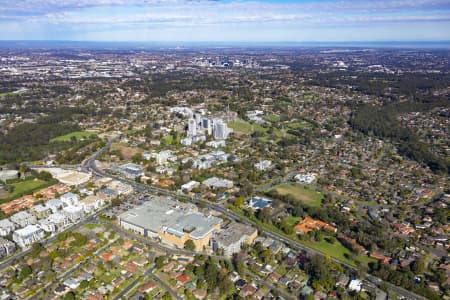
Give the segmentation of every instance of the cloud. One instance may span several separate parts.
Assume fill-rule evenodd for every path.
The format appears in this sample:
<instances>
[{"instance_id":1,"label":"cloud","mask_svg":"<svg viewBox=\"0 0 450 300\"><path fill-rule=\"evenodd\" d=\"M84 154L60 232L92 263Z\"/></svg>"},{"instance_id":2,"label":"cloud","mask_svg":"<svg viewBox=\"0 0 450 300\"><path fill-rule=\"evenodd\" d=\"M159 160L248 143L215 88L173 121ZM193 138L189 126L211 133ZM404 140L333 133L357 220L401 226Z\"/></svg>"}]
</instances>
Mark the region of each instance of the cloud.
<instances>
[{"instance_id":1,"label":"cloud","mask_svg":"<svg viewBox=\"0 0 450 300\"><path fill-rule=\"evenodd\" d=\"M390 24L435 23L450 21L450 0L339 0L295 2L289 1L249 0L232 0L222 1L200 0L187 1L177 0L13 0L0 0L0 24L4 27L13 28L31 33L38 30L51 37L53 33L70 32L86 33L96 31L113 31L172 30L180 32L179 28L186 28L200 32L207 29L220 33L227 31L256 33L264 35L264 31L284 30L292 32L304 29L327 28L331 31L340 28L353 26L356 30L361 27Z\"/></svg>"}]
</instances>

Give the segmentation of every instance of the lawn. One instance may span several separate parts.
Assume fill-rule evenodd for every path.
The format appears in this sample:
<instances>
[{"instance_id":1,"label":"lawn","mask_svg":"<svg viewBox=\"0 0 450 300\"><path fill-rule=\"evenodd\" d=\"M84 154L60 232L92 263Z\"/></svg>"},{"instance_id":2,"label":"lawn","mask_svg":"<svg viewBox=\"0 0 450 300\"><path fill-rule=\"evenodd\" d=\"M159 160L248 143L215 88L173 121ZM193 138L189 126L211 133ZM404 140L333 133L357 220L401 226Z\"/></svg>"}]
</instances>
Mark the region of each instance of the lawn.
<instances>
[{"instance_id":1,"label":"lawn","mask_svg":"<svg viewBox=\"0 0 450 300\"><path fill-rule=\"evenodd\" d=\"M311 128L312 126L313 125L308 122L303 120L296 120L298 121L288 123L287 126L290 129L296 129Z\"/></svg>"},{"instance_id":2,"label":"lawn","mask_svg":"<svg viewBox=\"0 0 450 300\"><path fill-rule=\"evenodd\" d=\"M51 183L41 180L37 180L31 179L33 180L26 180L11 184L13 187L14 185L14 191L11 193L9 193L0 198L0 202L2 200L7 200L5 199L12 200L18 198L26 194L28 194L51 185Z\"/></svg>"},{"instance_id":3,"label":"lawn","mask_svg":"<svg viewBox=\"0 0 450 300\"><path fill-rule=\"evenodd\" d=\"M16 95L12 92L7 92L3 93L0 93L0 97L11 96Z\"/></svg>"},{"instance_id":4,"label":"lawn","mask_svg":"<svg viewBox=\"0 0 450 300\"><path fill-rule=\"evenodd\" d=\"M279 115L271 114L264 117L265 120L273 123L278 122L280 121L280 117Z\"/></svg>"},{"instance_id":5,"label":"lawn","mask_svg":"<svg viewBox=\"0 0 450 300\"><path fill-rule=\"evenodd\" d=\"M241 135L249 135L254 132L262 133L259 137L260 141L266 142L272 140L276 142L283 138L288 138L290 135L283 128L283 130L273 127L271 131L267 128L264 127L259 124L251 124L247 122L240 120L232 121L227 123L229 127L233 129L236 134Z\"/></svg>"},{"instance_id":6,"label":"lawn","mask_svg":"<svg viewBox=\"0 0 450 300\"><path fill-rule=\"evenodd\" d=\"M163 144L169 146L167 145L172 145L174 142L173 136L171 135L166 135L168 136L164 136L161 140L161 141Z\"/></svg>"},{"instance_id":7,"label":"lawn","mask_svg":"<svg viewBox=\"0 0 450 300\"><path fill-rule=\"evenodd\" d=\"M291 195L295 199L303 203L312 207L320 207L322 202L323 196L321 193L308 189L299 186L287 184L279 184L269 189L267 192L276 191L280 195L284 196L287 195Z\"/></svg>"},{"instance_id":8,"label":"lawn","mask_svg":"<svg viewBox=\"0 0 450 300\"><path fill-rule=\"evenodd\" d=\"M250 124L244 121L238 120L234 120L236 121L231 121L227 123L228 126L233 129L235 133L239 134L243 134L247 135L253 132L254 130L253 126Z\"/></svg>"},{"instance_id":9,"label":"lawn","mask_svg":"<svg viewBox=\"0 0 450 300\"><path fill-rule=\"evenodd\" d=\"M299 222L301 218L299 217L295 217L291 215L287 216L286 215L285 219L290 226L294 226Z\"/></svg>"},{"instance_id":10,"label":"lawn","mask_svg":"<svg viewBox=\"0 0 450 300\"><path fill-rule=\"evenodd\" d=\"M73 138L77 139L78 140L87 138L94 135L96 135L99 133L96 131L76 131L68 134L56 137L50 140L50 142L62 142L69 141Z\"/></svg>"}]
</instances>

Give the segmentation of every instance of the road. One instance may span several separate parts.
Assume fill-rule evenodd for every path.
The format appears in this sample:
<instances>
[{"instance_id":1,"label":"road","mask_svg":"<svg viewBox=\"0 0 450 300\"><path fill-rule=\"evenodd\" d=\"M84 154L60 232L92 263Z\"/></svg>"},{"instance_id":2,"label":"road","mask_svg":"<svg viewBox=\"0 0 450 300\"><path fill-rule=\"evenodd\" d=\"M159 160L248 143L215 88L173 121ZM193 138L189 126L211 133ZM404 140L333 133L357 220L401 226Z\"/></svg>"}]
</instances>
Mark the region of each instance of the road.
<instances>
[{"instance_id":1,"label":"road","mask_svg":"<svg viewBox=\"0 0 450 300\"><path fill-rule=\"evenodd\" d=\"M95 162L96 158L109 148L115 139L108 142L104 147L91 157L83 162L82 168L100 177L110 177L116 180L132 185L135 190L141 193L157 193L169 196L179 200L186 201L196 204L201 204L208 208L219 212L231 219L245 224L257 227L265 234L275 240L291 246L293 248L304 252L310 255L317 255L324 256L324 254L316 250L304 246L297 242L287 238L277 233L264 228L260 228L257 224L249 219L245 219L233 212L221 206L208 202L197 199L193 199L184 195L175 193L167 190L130 181L114 175L107 174L97 168ZM406 298L411 300L420 299L427 299L402 288L380 279L372 275L366 275L366 279L380 286L383 283L387 285L393 292ZM356 271L358 270L354 267L338 260L332 259L335 262L350 270Z\"/></svg>"}]
</instances>

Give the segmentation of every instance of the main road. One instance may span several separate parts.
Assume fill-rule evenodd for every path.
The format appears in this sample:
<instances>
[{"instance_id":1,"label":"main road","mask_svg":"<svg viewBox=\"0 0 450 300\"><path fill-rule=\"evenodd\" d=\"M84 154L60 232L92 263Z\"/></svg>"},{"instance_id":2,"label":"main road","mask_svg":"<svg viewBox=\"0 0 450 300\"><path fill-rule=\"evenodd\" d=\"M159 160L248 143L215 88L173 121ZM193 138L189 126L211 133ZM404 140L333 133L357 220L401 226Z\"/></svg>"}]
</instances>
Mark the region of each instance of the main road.
<instances>
[{"instance_id":1,"label":"main road","mask_svg":"<svg viewBox=\"0 0 450 300\"><path fill-rule=\"evenodd\" d=\"M216 204L201 200L192 198L187 196L152 186L142 184L122 178L118 176L108 174L103 171L98 169L95 162L99 155L106 151L117 138L110 140L105 146L92 156L84 161L83 162L81 168L84 170L89 171L100 177L110 177L114 179L131 185L137 191L141 193L155 193L169 196L182 201L188 201L195 204L200 204L211 209L219 212L231 219L248 225L257 227L266 235L278 241L291 246L293 248L304 252L310 255L316 255L325 256L322 252L307 247L280 234L259 226L254 222L235 213L230 210ZM365 278L379 287L383 283L389 287L395 293L402 296L407 299L415 300L416 299L424 300L427 299L388 282L386 282L377 277L368 274ZM355 267L338 260L332 259L335 262L340 264L345 268L350 270L357 271Z\"/></svg>"}]
</instances>

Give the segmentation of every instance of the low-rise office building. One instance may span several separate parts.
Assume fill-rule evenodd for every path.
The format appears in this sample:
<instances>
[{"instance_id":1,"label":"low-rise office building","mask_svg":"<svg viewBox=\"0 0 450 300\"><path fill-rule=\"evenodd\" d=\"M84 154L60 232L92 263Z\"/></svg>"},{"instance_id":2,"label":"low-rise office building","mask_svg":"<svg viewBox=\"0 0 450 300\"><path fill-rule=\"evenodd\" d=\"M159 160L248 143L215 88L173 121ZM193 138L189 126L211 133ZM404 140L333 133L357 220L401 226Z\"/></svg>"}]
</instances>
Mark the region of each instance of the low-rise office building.
<instances>
[{"instance_id":1,"label":"low-rise office building","mask_svg":"<svg viewBox=\"0 0 450 300\"><path fill-rule=\"evenodd\" d=\"M245 244L251 245L257 237L257 229L250 226L238 223L233 223L226 228L221 231L216 233L213 238L211 243L214 250L217 251L222 248L224 256L231 256L235 253L240 252L242 246Z\"/></svg>"}]
</instances>

